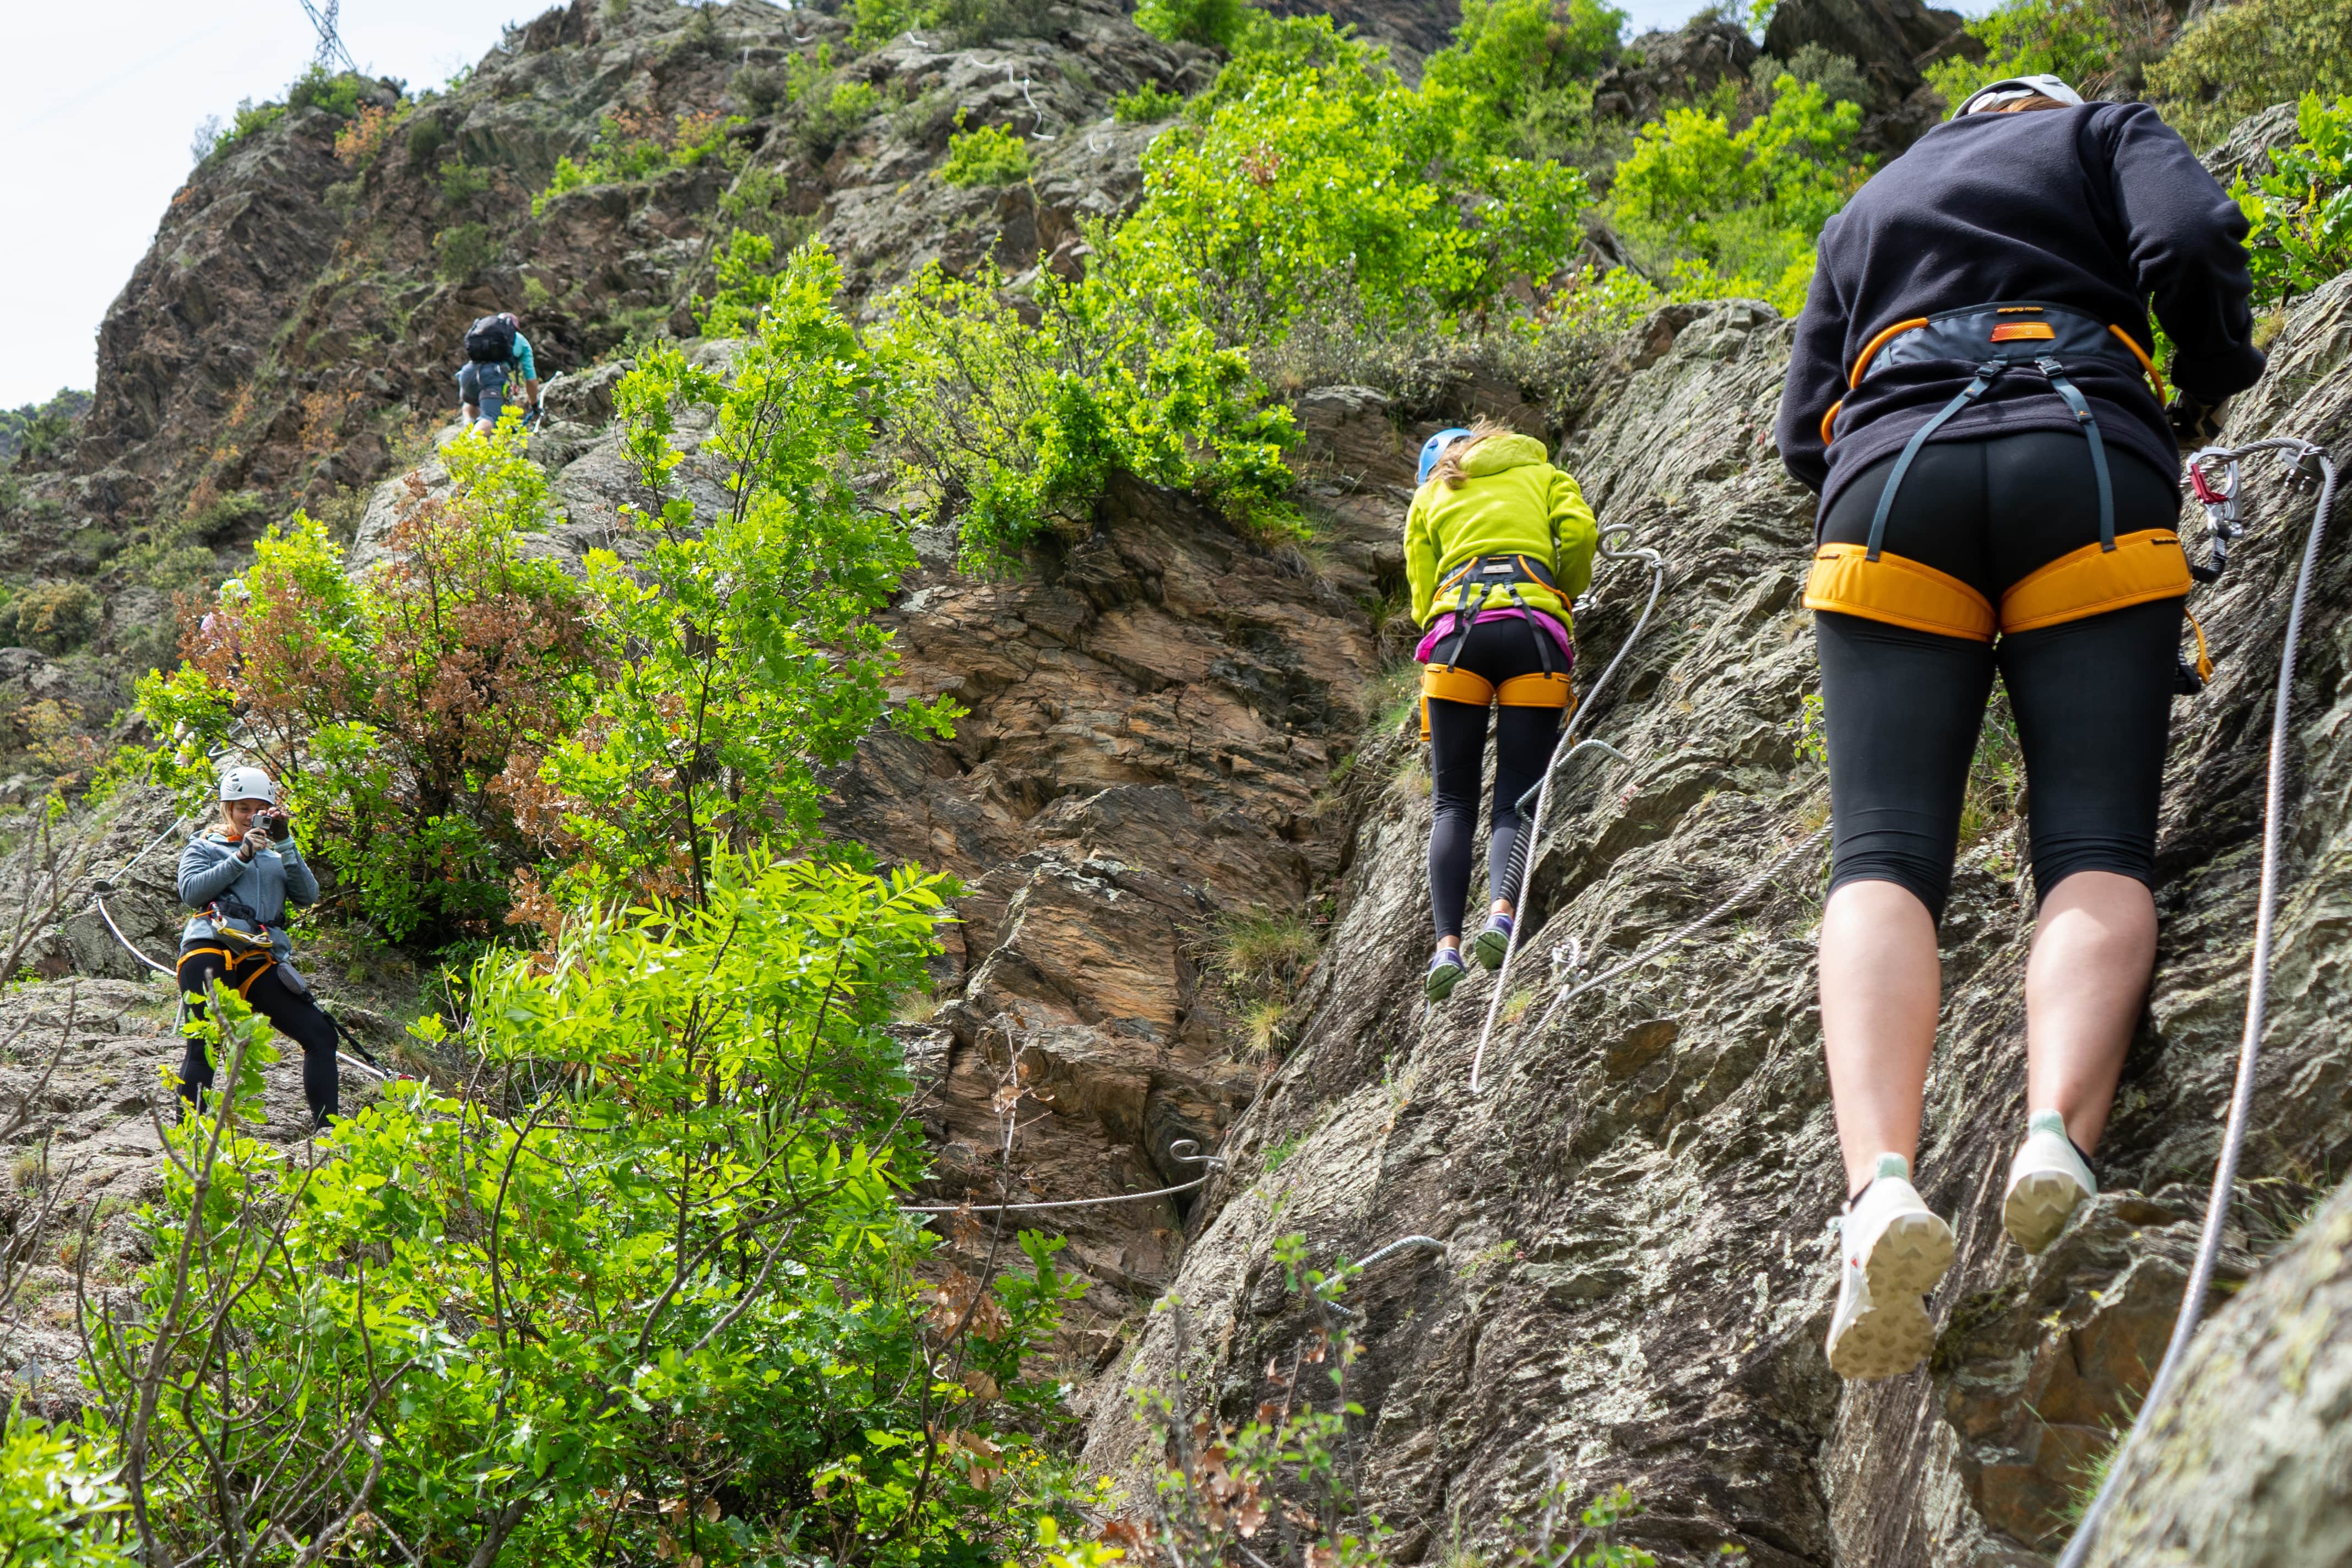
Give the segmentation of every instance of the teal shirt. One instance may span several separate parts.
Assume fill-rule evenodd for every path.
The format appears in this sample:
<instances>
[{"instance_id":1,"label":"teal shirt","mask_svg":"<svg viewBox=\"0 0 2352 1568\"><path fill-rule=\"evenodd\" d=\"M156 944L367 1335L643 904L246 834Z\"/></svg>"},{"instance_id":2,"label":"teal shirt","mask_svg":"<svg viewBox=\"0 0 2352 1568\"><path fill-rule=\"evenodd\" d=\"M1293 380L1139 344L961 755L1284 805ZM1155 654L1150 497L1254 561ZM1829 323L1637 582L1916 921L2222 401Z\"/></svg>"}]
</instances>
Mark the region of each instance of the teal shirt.
<instances>
[{"instance_id":1,"label":"teal shirt","mask_svg":"<svg viewBox=\"0 0 2352 1568\"><path fill-rule=\"evenodd\" d=\"M526 382L538 380L532 347L529 340L518 329L514 340L514 363L521 379Z\"/></svg>"}]
</instances>

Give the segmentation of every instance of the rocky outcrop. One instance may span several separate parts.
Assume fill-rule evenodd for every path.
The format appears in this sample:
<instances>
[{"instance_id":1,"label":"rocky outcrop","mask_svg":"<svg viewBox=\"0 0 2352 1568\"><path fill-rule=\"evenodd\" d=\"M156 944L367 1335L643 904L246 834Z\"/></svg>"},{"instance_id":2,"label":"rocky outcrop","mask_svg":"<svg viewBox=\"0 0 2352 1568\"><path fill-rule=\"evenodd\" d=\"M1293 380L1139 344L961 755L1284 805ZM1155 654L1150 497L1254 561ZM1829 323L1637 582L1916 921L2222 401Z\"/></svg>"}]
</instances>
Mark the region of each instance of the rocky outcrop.
<instances>
[{"instance_id":1,"label":"rocky outcrop","mask_svg":"<svg viewBox=\"0 0 2352 1568\"><path fill-rule=\"evenodd\" d=\"M1367 1493L1417 1562L1443 1541L1492 1537L1541 1493L1557 1457L1580 1498L1624 1482L1649 1509L1631 1533L1670 1563L1697 1563L1728 1542L1759 1563L1948 1564L2040 1561L2112 1426L2128 1415L2169 1329L2233 1061L2251 921L2262 732L2293 559L2312 507L2267 472L2249 472L2258 535L2201 613L2228 645L2221 675L2179 715L2164 822L2160 971L2102 1160L2107 1192L2042 1259L2025 1260L2000 1232L1998 1176L2022 1112L2021 974L2031 923L2017 825L1999 821L1966 850L1944 932L1948 1025L1930 1091L1923 1186L1960 1231L1961 1259L1935 1304L1942 1336L1931 1373L1842 1388L1822 1362L1838 1184L1812 996L1811 942L1822 886L1811 866L1788 875L1711 935L1547 1018L1563 978L1640 946L1715 901L1823 818L1825 779L1794 750L1811 660L1798 588L1811 507L1780 472L1769 437L1789 329L1761 307L1729 303L1653 325L1671 346L1606 394L1568 455L1602 516L1666 550L1675 572L1659 620L1598 712L1594 731L1633 759L1582 758L1567 771L1535 870L1534 922L1477 1098L1465 1087L1487 981L1424 1019L1416 985L1427 917L1418 871L1428 807L1410 742L1393 737L1357 766L1377 770L1299 1043L1227 1142L1231 1164L1202 1202L1175 1286L1193 1319L1189 1385L1234 1417L1257 1406L1262 1369L1317 1327L1268 1264L1276 1236L1301 1233L1318 1266L1423 1232L1447 1251L1394 1258L1350 1288L1367 1352L1350 1391L1368 1411L1355 1436ZM2352 571L2335 562L2316 590L2300 685L2296 819L2247 1225L2226 1261L2242 1272L2270 1249L2306 1172L2338 1168L2352 1133L2337 1088L2344 1054L2328 1016L2346 880L2338 709ZM2238 410L2234 435L2289 430L2342 448L2352 429L2352 281L2341 280L2293 311L2263 387ZM1118 1399L1096 1415L1087 1457L1138 1487L1153 1458ZM1626 566L1603 574L1579 635L1589 651L1612 650L1646 583ZM1119 1375L1129 1390L1176 1387L1165 1317L1147 1328Z\"/></svg>"},{"instance_id":2,"label":"rocky outcrop","mask_svg":"<svg viewBox=\"0 0 2352 1568\"><path fill-rule=\"evenodd\" d=\"M2151 1416L2146 1440L2128 1464L2089 1561L2102 1568L2153 1563L2196 1563L2204 1568L2275 1568L2352 1561L2352 1190L2340 1191L2305 1225L2295 1246L2223 1310L2192 1349L2180 1396Z\"/></svg>"},{"instance_id":3,"label":"rocky outcrop","mask_svg":"<svg viewBox=\"0 0 2352 1568\"><path fill-rule=\"evenodd\" d=\"M1965 18L1958 13L1910 0L1781 0L1766 28L1764 48L1781 62L1794 62L1809 51L1843 57L1854 64L1868 89L1864 122L1856 144L1864 151L1896 154L1939 120L1948 108L1922 74L1928 66L1948 57L1984 59L1987 47L1964 29Z\"/></svg>"}]
</instances>

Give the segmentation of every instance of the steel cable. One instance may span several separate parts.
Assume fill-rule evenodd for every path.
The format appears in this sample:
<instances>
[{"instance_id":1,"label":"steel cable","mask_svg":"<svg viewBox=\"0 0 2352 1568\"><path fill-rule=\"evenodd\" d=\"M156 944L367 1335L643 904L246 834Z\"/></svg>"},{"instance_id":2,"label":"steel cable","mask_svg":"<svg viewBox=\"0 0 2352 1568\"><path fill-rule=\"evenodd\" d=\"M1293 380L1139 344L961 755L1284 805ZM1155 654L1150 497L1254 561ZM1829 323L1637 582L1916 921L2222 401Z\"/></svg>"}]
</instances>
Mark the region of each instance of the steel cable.
<instances>
[{"instance_id":1,"label":"steel cable","mask_svg":"<svg viewBox=\"0 0 2352 1568\"><path fill-rule=\"evenodd\" d=\"M2259 888L2246 1015L2230 1108L2200 1243L2170 1341L2137 1414L2059 1562L2059 1568L2080 1568L2152 1412L2158 1408L2178 1382L2186 1350L2200 1324L2233 1195L2235 1179L2250 1113L2266 1010L2269 960L2273 941L2290 726L2288 710L2311 578L2318 558L2337 481L2335 466L2322 449L2296 439L2271 439L2231 449L2209 449L2191 459L2231 462L2268 450L2293 454L2298 466L2315 462L2322 476L2321 489L2290 603L2275 695L2268 759Z\"/></svg>"},{"instance_id":2,"label":"steel cable","mask_svg":"<svg viewBox=\"0 0 2352 1568\"><path fill-rule=\"evenodd\" d=\"M1633 534L1629 525L1617 525L1601 530L1596 554L1608 560L1636 559L1648 563L1653 574L1647 601L1617 653L1579 704L1562 730L1537 788L1534 810L1520 836L1504 876L1513 906L1512 925L1473 1055L1468 1087L1474 1096L1481 1092L1483 1057L1493 1034L1527 913L1523 884L1533 858L1533 846L1539 837L1558 766L1583 747L1572 742L1575 732L1637 643L1659 601L1668 571L1662 556L1654 549L1640 547L1612 549L1612 536L1631 544ZM1513 809L1523 811L1526 799L1523 794Z\"/></svg>"}]
</instances>

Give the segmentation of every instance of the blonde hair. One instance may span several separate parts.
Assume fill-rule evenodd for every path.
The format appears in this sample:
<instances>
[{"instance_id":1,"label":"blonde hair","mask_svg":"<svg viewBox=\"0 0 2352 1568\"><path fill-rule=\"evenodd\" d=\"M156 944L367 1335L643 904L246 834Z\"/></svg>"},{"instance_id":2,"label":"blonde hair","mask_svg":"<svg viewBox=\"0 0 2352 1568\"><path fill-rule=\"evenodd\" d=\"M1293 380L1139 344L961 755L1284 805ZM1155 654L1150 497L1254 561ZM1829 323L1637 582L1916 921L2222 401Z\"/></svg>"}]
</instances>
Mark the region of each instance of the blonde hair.
<instances>
[{"instance_id":1,"label":"blonde hair","mask_svg":"<svg viewBox=\"0 0 2352 1568\"><path fill-rule=\"evenodd\" d=\"M1470 451L1490 436L1516 434L1509 427L1483 415L1475 419L1468 435L1452 443L1444 448L1433 469L1431 477L1433 482L1442 482L1448 489L1458 489L1467 481L1464 465Z\"/></svg>"},{"instance_id":2,"label":"blonde hair","mask_svg":"<svg viewBox=\"0 0 2352 1568\"><path fill-rule=\"evenodd\" d=\"M2057 110L2073 107L2045 95L2035 94L2028 97L2006 102L1981 107L1971 112L2012 113L2042 110Z\"/></svg>"}]
</instances>

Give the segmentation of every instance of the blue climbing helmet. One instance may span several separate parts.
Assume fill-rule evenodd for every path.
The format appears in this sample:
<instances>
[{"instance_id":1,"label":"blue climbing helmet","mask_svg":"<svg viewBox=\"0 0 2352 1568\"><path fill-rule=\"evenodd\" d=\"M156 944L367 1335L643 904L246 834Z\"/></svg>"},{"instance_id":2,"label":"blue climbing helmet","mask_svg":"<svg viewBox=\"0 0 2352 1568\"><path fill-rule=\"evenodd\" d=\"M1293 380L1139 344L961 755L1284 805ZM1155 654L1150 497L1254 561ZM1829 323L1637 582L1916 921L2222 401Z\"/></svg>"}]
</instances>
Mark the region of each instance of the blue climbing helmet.
<instances>
[{"instance_id":1,"label":"blue climbing helmet","mask_svg":"<svg viewBox=\"0 0 2352 1568\"><path fill-rule=\"evenodd\" d=\"M1470 436L1473 433L1467 428L1454 427L1441 431L1430 437L1422 449L1419 460L1417 484L1425 484L1445 448L1456 440Z\"/></svg>"}]
</instances>

